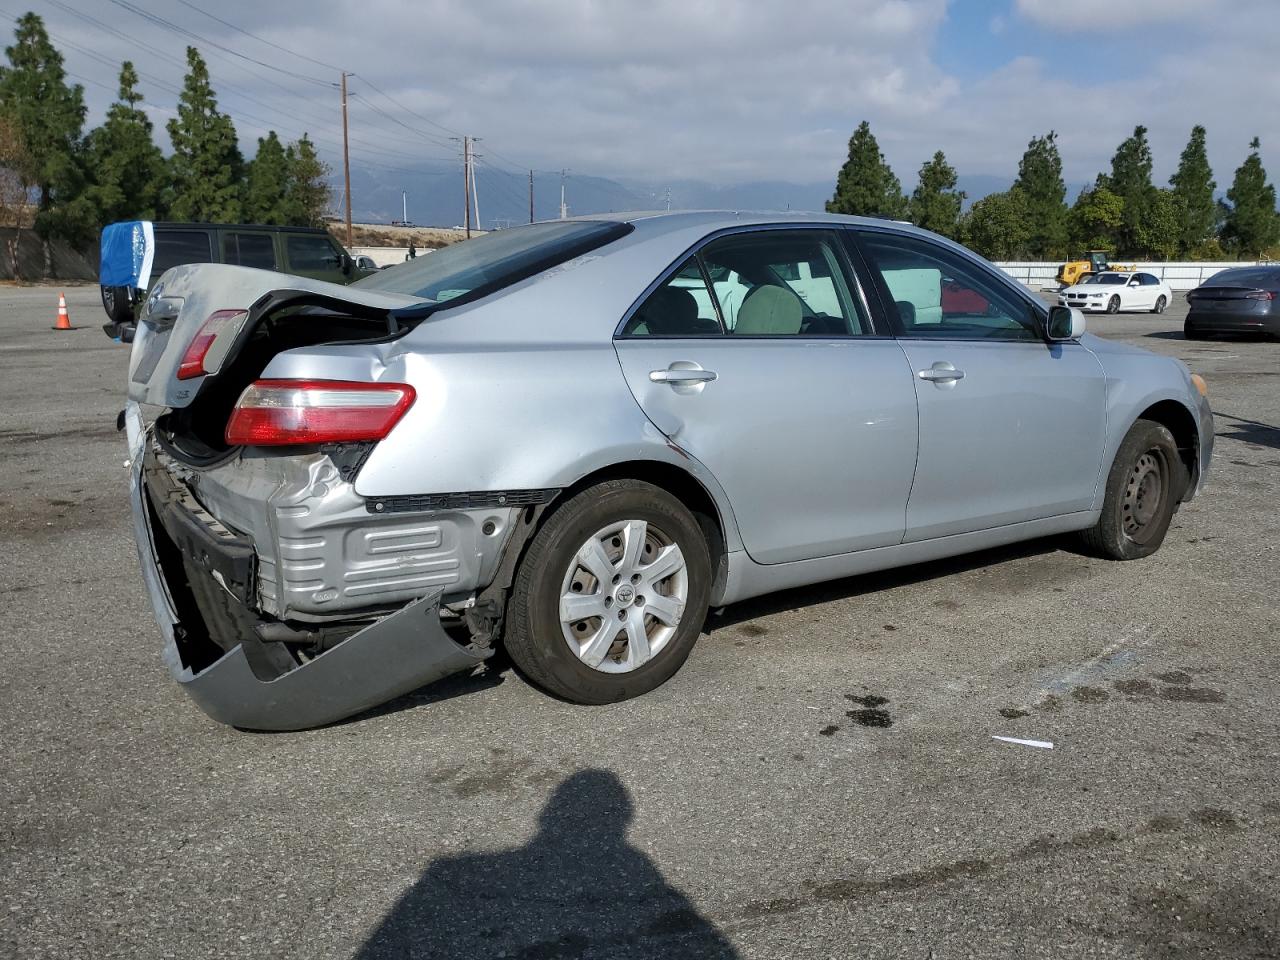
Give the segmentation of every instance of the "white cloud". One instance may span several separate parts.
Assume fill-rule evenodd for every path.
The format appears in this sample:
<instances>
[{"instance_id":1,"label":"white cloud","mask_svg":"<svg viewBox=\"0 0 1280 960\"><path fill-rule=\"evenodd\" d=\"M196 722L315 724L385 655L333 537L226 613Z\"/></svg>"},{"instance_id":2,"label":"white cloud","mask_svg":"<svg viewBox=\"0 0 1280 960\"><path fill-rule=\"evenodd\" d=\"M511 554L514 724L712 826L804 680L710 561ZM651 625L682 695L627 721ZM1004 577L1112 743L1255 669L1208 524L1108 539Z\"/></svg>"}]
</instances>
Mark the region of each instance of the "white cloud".
<instances>
[{"instance_id":1,"label":"white cloud","mask_svg":"<svg viewBox=\"0 0 1280 960\"><path fill-rule=\"evenodd\" d=\"M1042 26L1056 30L1078 32L1101 32L1120 27L1166 22L1205 19L1231 9L1226 0L1064 0L1016 0L1016 8L1021 15Z\"/></svg>"},{"instance_id":2,"label":"white cloud","mask_svg":"<svg viewBox=\"0 0 1280 960\"><path fill-rule=\"evenodd\" d=\"M449 131L485 137L479 149L493 162L656 181L695 178L731 183L760 178L809 182L833 179L854 126L867 118L900 178L909 185L922 162L940 148L962 173L1012 175L1029 138L1056 127L1069 180L1087 180L1106 166L1117 143L1140 122L1150 127L1159 177L1168 177L1193 123L1205 123L1218 180L1225 185L1255 132L1280 175L1280 89L1274 51L1280 43L1274 0L1235 0L1210 32L1172 23L1223 8L1226 0L1131 2L1017 0L1018 14L1049 25L1159 18L1182 40L1138 48L1122 66L1124 79L1086 70L1055 47L1021 57L1010 41L1008 56L952 76L935 61L933 51L964 43L942 0L800 0L768 4L723 0L653 0L643 3L596 0L361 0L313 0L300 18L297 5L223 0L216 15L279 45L353 73L351 112L354 162L395 166L452 154ZM341 139L336 91L221 54L202 42L222 105L234 115L247 151L269 126L291 139L307 129L333 162ZM55 8L45 12L52 32L114 63L132 56L145 73L141 90L159 109L171 109L181 80L185 39L125 13L117 20L127 42ZM164 15L206 38L294 71L336 81L336 71L272 50L182 6ZM94 123L115 91L115 68L64 46L68 69L107 85L86 88ZM370 83L420 115L410 116L382 98Z\"/></svg>"}]
</instances>

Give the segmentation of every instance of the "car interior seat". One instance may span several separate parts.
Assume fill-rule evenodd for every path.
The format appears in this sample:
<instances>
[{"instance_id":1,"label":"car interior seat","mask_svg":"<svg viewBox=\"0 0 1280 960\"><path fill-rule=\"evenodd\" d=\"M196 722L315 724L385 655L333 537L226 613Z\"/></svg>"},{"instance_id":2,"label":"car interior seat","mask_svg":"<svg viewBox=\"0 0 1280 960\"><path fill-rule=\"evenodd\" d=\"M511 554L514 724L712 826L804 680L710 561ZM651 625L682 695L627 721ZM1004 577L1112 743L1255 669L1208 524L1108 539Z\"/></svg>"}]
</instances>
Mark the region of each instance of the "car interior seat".
<instances>
[{"instance_id":1,"label":"car interior seat","mask_svg":"<svg viewBox=\"0 0 1280 960\"><path fill-rule=\"evenodd\" d=\"M747 335L794 335L799 333L804 319L802 303L797 295L788 289L773 285L761 285L754 288L747 294L738 310L733 333Z\"/></svg>"},{"instance_id":2,"label":"car interior seat","mask_svg":"<svg viewBox=\"0 0 1280 960\"><path fill-rule=\"evenodd\" d=\"M667 286L654 292L641 309L641 322L635 326L634 333L659 336L688 335L702 332L698 316L698 306L695 297L688 290Z\"/></svg>"}]
</instances>

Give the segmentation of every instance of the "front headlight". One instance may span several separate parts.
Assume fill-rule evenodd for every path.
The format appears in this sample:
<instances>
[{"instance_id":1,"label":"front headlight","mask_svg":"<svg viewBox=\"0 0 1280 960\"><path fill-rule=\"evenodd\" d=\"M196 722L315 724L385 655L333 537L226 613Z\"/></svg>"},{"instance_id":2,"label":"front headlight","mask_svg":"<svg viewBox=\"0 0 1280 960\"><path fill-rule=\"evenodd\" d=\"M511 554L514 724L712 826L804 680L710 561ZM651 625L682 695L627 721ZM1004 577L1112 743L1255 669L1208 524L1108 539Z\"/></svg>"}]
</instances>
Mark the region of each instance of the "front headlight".
<instances>
[{"instance_id":1,"label":"front headlight","mask_svg":"<svg viewBox=\"0 0 1280 960\"><path fill-rule=\"evenodd\" d=\"M1088 295L1092 298L1099 299L1103 298L1106 295L1102 293L1093 293Z\"/></svg>"}]
</instances>

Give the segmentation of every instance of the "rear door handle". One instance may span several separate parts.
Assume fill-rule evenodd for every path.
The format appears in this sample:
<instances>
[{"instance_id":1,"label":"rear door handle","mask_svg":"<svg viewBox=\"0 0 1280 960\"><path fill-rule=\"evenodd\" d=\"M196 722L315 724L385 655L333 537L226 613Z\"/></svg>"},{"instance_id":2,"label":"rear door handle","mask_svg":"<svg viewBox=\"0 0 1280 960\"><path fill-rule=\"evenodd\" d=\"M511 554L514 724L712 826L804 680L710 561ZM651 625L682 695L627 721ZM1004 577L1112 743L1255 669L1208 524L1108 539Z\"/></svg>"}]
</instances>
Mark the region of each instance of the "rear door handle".
<instances>
[{"instance_id":1,"label":"rear door handle","mask_svg":"<svg viewBox=\"0 0 1280 960\"><path fill-rule=\"evenodd\" d=\"M934 362L931 367L917 372L917 376L921 379L939 384L953 383L964 378L965 373L955 368L952 363L945 361Z\"/></svg>"},{"instance_id":2,"label":"rear door handle","mask_svg":"<svg viewBox=\"0 0 1280 960\"><path fill-rule=\"evenodd\" d=\"M673 368L651 371L648 378L654 383L666 383L676 385L685 384L708 383L716 380L718 376L715 372L703 369Z\"/></svg>"}]
</instances>

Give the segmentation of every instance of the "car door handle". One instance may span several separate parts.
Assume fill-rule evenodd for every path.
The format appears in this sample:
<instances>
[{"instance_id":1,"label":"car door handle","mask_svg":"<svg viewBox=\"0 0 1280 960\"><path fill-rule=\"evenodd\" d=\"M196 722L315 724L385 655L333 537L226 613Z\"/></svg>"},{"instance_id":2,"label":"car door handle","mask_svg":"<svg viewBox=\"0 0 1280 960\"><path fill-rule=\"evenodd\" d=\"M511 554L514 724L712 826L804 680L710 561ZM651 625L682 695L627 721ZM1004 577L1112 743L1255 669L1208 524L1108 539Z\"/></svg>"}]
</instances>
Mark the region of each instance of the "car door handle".
<instances>
[{"instance_id":1,"label":"car door handle","mask_svg":"<svg viewBox=\"0 0 1280 960\"><path fill-rule=\"evenodd\" d=\"M936 383L949 383L963 379L965 375L963 371L956 369L951 363L944 361L934 363L930 368L918 371L917 375L920 379Z\"/></svg>"},{"instance_id":2,"label":"car door handle","mask_svg":"<svg viewBox=\"0 0 1280 960\"><path fill-rule=\"evenodd\" d=\"M666 383L675 385L684 384L706 383L714 381L719 377L715 372L702 369L674 368L662 369L649 372L649 379L656 383Z\"/></svg>"}]
</instances>

